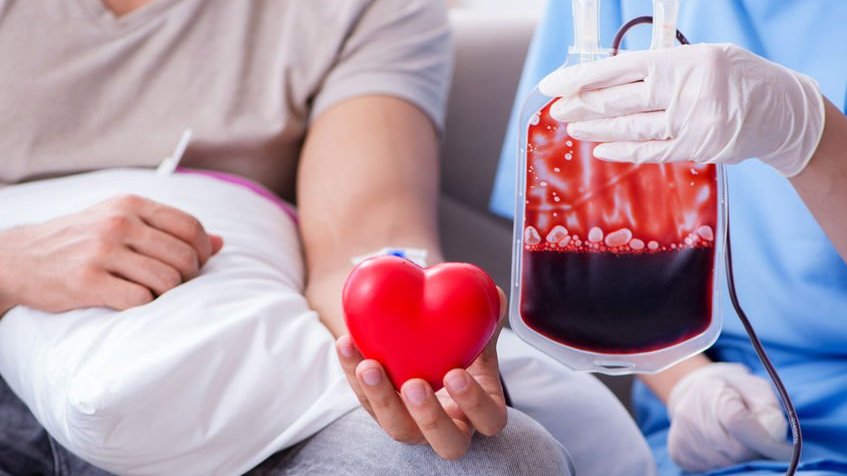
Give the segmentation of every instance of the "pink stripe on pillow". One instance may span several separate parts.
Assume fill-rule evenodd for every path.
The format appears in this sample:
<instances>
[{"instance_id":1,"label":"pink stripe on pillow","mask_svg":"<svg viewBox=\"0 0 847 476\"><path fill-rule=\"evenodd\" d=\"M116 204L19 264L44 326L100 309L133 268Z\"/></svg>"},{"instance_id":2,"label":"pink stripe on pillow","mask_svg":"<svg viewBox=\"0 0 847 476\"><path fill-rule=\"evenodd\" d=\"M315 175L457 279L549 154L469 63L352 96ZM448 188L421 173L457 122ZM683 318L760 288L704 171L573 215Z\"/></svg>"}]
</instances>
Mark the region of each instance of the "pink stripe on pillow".
<instances>
[{"instance_id":1,"label":"pink stripe on pillow","mask_svg":"<svg viewBox=\"0 0 847 476\"><path fill-rule=\"evenodd\" d=\"M193 169L178 167L176 173L187 174L201 175L243 187L268 200L276 205L286 213L296 225L298 220L296 209L291 205L277 196L277 195L262 185L247 178L232 174L216 171L201 169Z\"/></svg>"}]
</instances>

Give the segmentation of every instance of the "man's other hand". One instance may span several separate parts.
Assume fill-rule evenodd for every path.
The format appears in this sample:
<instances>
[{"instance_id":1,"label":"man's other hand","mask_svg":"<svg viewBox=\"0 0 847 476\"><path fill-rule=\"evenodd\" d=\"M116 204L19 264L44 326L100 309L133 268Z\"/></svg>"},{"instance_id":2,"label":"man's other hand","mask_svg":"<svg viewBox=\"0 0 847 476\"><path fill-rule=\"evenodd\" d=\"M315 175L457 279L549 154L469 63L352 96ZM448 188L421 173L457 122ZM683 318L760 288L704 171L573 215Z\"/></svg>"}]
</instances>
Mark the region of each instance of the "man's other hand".
<instances>
[{"instance_id":1,"label":"man's other hand","mask_svg":"<svg viewBox=\"0 0 847 476\"><path fill-rule=\"evenodd\" d=\"M106 307L118 310L124 310L151 302L156 297L197 276L208 259L222 248L224 241L218 236L208 234L197 219L179 210L134 195L124 195L112 199L75 214L55 219L45 223L18 227L0 233L0 315L12 307L22 305L48 312L60 312L89 307Z\"/></svg>"}]
</instances>

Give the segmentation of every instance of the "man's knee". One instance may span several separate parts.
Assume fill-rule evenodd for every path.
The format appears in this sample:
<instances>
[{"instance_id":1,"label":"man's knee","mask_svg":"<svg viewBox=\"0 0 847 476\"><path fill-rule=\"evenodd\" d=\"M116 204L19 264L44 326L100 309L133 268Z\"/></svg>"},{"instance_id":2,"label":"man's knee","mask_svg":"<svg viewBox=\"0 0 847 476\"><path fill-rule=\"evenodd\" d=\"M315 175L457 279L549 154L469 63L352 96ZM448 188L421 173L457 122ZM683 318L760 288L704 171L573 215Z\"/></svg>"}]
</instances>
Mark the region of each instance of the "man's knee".
<instances>
[{"instance_id":1,"label":"man's knee","mask_svg":"<svg viewBox=\"0 0 847 476\"><path fill-rule=\"evenodd\" d=\"M524 414L510 409L508 426L495 437L475 436L467 455L455 461L442 460L427 445L408 445L394 441L360 408L343 417L291 451L289 455L276 463L285 467L264 474L297 474L298 470L326 471L340 475L406 475L429 474L460 475L567 475L572 467L569 455L559 443L539 424Z\"/></svg>"},{"instance_id":2,"label":"man's knee","mask_svg":"<svg viewBox=\"0 0 847 476\"><path fill-rule=\"evenodd\" d=\"M464 460L472 465L468 474L510 474L533 475L569 475L574 473L571 457L563 446L535 420L517 410L509 409L509 422L501 433L494 437L475 436L471 449Z\"/></svg>"}]
</instances>

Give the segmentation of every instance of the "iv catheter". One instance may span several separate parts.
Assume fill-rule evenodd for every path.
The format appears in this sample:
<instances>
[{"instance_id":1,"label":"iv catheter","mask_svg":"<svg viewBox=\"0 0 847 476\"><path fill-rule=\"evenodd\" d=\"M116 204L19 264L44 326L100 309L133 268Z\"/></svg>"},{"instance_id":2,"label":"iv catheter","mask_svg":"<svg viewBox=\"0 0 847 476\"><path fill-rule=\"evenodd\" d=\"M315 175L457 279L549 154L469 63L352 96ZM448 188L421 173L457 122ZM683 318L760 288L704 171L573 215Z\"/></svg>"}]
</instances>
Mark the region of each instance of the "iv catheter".
<instances>
[{"instance_id":1,"label":"iv catheter","mask_svg":"<svg viewBox=\"0 0 847 476\"><path fill-rule=\"evenodd\" d=\"M188 146L191 140L193 131L190 129L186 129L181 136L177 145L172 155L164 159L156 170L157 175L170 175L174 173L179 165Z\"/></svg>"}]
</instances>

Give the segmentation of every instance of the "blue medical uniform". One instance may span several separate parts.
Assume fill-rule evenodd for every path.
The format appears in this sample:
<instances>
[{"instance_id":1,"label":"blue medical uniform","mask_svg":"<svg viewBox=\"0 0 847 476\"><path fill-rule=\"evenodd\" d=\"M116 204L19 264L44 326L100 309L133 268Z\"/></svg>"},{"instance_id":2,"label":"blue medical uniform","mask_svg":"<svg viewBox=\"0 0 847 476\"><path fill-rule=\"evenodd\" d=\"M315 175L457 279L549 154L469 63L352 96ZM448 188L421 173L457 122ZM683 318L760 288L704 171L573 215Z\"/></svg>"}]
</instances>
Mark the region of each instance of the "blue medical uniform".
<instances>
[{"instance_id":1,"label":"blue medical uniform","mask_svg":"<svg viewBox=\"0 0 847 476\"><path fill-rule=\"evenodd\" d=\"M799 412L805 440L802 475L847 474L847 266L787 180L769 167L753 160L728 168L734 269L741 303L779 371ZM692 43L733 42L775 62L816 78L828 100L844 110L847 87L847 0L689 0L681 2L679 27ZM540 79L565 61L565 45L572 44L571 0L550 0L548 11L533 41L519 92L517 106ZM638 421L656 456L661 475L683 474L667 456L666 443L669 424L665 408L645 386L636 383L634 399ZM715 360L741 362L767 378L724 291L722 335L709 354ZM515 112L506 141L492 200L492 210L504 216L513 217L517 120ZM602 0L601 5L601 42L608 46L618 26L634 16L651 14L651 0ZM785 470L786 463L757 460L710 474L777 474ZM642 25L631 32L624 47L640 50L649 47L650 27Z\"/></svg>"}]
</instances>

